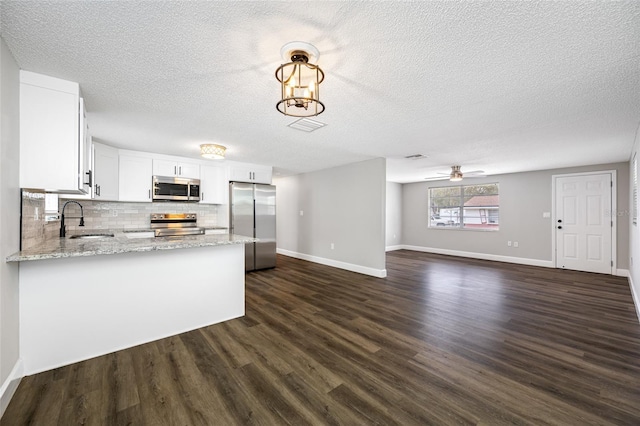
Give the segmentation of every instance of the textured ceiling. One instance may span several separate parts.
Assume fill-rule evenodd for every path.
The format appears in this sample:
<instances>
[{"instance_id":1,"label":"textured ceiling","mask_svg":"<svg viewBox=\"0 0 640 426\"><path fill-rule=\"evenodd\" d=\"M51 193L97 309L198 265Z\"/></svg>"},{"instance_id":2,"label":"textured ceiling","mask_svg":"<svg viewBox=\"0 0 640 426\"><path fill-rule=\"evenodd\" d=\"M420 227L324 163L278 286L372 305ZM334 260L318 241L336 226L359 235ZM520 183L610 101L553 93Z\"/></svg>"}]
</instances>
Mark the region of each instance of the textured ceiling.
<instances>
[{"instance_id":1,"label":"textured ceiling","mask_svg":"<svg viewBox=\"0 0 640 426\"><path fill-rule=\"evenodd\" d=\"M640 119L640 2L275 2L1 1L1 33L21 68L81 83L94 138L118 147L197 158L199 143L212 142L227 145L229 159L274 166L280 175L300 173L378 157L387 157L388 179L397 182L420 181L459 163L463 170L481 170L494 174L628 160ZM294 120L275 111L279 87L273 73L281 62L280 46L295 40L311 42L322 52L318 63L327 73L320 92L327 111L316 118L328 125L310 134L286 126ZM404 160L411 154L424 154L426 159Z\"/></svg>"}]
</instances>

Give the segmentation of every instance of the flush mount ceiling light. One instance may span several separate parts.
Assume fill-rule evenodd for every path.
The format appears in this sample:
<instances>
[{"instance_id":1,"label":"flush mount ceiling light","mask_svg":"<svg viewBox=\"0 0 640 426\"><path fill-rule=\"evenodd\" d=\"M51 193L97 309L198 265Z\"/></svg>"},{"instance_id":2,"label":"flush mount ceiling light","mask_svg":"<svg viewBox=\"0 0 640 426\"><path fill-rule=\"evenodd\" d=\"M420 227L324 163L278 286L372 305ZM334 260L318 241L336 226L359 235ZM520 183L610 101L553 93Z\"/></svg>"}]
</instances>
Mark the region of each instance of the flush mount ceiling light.
<instances>
[{"instance_id":1,"label":"flush mount ceiling light","mask_svg":"<svg viewBox=\"0 0 640 426\"><path fill-rule=\"evenodd\" d=\"M221 145L215 144L203 144L199 146L201 151L201 156L208 159L224 159L225 157L226 147Z\"/></svg>"},{"instance_id":2,"label":"flush mount ceiling light","mask_svg":"<svg viewBox=\"0 0 640 426\"><path fill-rule=\"evenodd\" d=\"M319 50L309 43L296 41L285 44L281 49L281 55L284 61L292 61L279 66L275 74L277 79L281 84L281 98L276 107L281 114L297 117L305 117L316 116L322 113L325 108L319 97L319 86L324 79L324 72L315 63L319 57Z\"/></svg>"}]
</instances>

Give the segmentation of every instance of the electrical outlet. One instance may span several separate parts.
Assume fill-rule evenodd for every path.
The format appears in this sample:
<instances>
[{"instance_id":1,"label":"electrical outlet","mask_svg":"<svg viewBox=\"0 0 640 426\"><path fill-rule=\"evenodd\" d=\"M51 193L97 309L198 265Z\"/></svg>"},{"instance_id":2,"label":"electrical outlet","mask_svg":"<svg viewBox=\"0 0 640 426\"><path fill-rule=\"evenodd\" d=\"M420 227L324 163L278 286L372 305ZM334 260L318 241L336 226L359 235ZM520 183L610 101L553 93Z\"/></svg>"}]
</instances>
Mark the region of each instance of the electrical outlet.
<instances>
[{"instance_id":1,"label":"electrical outlet","mask_svg":"<svg viewBox=\"0 0 640 426\"><path fill-rule=\"evenodd\" d=\"M511 247L512 245L512 241L508 241L507 244L508 247Z\"/></svg>"},{"instance_id":2,"label":"electrical outlet","mask_svg":"<svg viewBox=\"0 0 640 426\"><path fill-rule=\"evenodd\" d=\"M119 211L115 210L110 211L112 212L112 217L116 217L118 216L118 212Z\"/></svg>"},{"instance_id":3,"label":"electrical outlet","mask_svg":"<svg viewBox=\"0 0 640 426\"><path fill-rule=\"evenodd\" d=\"M299 213L300 216L303 216L304 215L304 211L302 210L300 210Z\"/></svg>"},{"instance_id":4,"label":"electrical outlet","mask_svg":"<svg viewBox=\"0 0 640 426\"><path fill-rule=\"evenodd\" d=\"M334 243L331 243L330 246L331 249L333 250L335 248Z\"/></svg>"},{"instance_id":5,"label":"electrical outlet","mask_svg":"<svg viewBox=\"0 0 640 426\"><path fill-rule=\"evenodd\" d=\"M518 248L519 246L519 244L516 240L513 244L514 249L515 248Z\"/></svg>"}]
</instances>

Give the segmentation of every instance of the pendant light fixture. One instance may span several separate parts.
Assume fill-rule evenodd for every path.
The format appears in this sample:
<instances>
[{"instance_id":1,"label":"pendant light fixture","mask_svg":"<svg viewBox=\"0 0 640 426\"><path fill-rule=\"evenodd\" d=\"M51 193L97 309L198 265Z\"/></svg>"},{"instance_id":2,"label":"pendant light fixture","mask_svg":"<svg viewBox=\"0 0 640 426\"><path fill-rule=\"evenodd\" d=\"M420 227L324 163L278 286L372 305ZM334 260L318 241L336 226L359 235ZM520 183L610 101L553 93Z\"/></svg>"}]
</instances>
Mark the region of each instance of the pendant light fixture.
<instances>
[{"instance_id":1,"label":"pendant light fixture","mask_svg":"<svg viewBox=\"0 0 640 426\"><path fill-rule=\"evenodd\" d=\"M281 93L280 100L276 106L279 112L285 115L297 117L309 117L321 114L325 108L319 97L319 86L324 79L324 73L320 67L314 64L319 58L319 50L309 43L296 41L285 44L281 49L281 55L284 61L292 61L279 66L275 74L281 85Z\"/></svg>"},{"instance_id":2,"label":"pendant light fixture","mask_svg":"<svg viewBox=\"0 0 640 426\"><path fill-rule=\"evenodd\" d=\"M221 145L215 144L203 144L199 146L201 151L201 156L208 159L224 159L225 157L226 147Z\"/></svg>"}]
</instances>

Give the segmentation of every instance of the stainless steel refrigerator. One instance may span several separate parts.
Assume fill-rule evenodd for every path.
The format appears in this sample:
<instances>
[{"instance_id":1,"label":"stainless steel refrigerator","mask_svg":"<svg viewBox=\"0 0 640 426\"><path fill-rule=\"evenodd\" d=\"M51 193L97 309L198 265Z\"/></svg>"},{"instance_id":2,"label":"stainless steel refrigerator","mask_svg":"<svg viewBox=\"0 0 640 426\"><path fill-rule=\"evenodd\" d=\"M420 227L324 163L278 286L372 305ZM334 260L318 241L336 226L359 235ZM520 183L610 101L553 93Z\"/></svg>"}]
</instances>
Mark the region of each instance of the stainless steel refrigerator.
<instances>
[{"instance_id":1,"label":"stainless steel refrigerator","mask_svg":"<svg viewBox=\"0 0 640 426\"><path fill-rule=\"evenodd\" d=\"M261 269L272 268L276 266L276 187L272 185L237 182L230 182L230 201L229 205L230 211L230 232L236 234L258 238L260 242L245 245L245 270L249 271Z\"/></svg>"}]
</instances>

